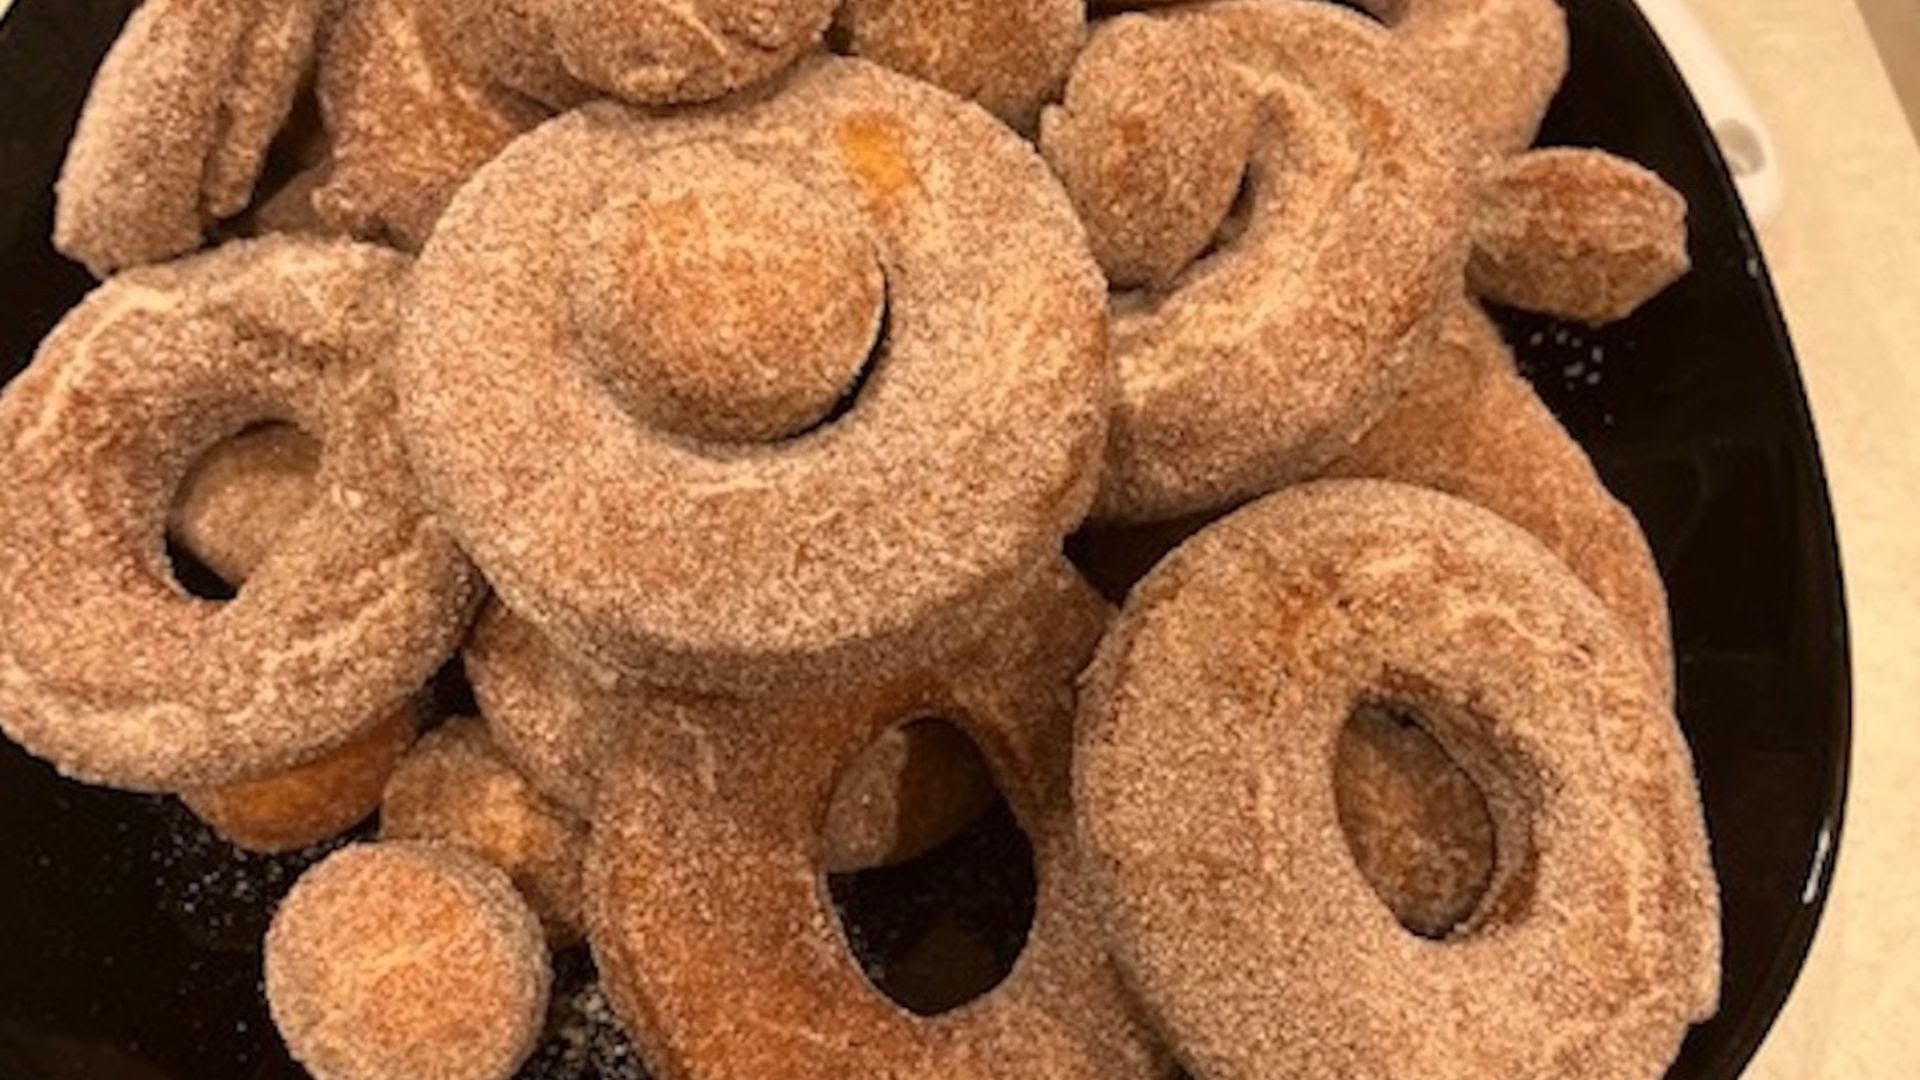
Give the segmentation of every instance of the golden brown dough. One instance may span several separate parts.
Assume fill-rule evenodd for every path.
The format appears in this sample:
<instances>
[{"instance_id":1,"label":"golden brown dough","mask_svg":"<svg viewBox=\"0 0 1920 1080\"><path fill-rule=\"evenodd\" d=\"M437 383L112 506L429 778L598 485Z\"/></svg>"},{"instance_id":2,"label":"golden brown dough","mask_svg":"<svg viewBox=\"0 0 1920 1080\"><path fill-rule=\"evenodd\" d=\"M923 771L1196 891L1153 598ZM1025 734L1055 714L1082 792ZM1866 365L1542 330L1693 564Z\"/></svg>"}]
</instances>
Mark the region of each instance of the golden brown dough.
<instances>
[{"instance_id":1,"label":"golden brown dough","mask_svg":"<svg viewBox=\"0 0 1920 1080\"><path fill-rule=\"evenodd\" d=\"M413 741L421 710L417 702L410 700L390 712L366 732L317 760L253 780L182 792L181 800L193 813L231 843L251 851L267 853L288 852L336 837L368 817L379 805L387 780Z\"/></svg>"},{"instance_id":2,"label":"golden brown dough","mask_svg":"<svg viewBox=\"0 0 1920 1080\"><path fill-rule=\"evenodd\" d=\"M435 841L470 851L506 873L544 925L549 939L559 944L578 939L581 932L581 871L586 835L586 824L539 794L496 750L478 718L458 718L421 738L392 775L381 803L381 839Z\"/></svg>"}]
</instances>

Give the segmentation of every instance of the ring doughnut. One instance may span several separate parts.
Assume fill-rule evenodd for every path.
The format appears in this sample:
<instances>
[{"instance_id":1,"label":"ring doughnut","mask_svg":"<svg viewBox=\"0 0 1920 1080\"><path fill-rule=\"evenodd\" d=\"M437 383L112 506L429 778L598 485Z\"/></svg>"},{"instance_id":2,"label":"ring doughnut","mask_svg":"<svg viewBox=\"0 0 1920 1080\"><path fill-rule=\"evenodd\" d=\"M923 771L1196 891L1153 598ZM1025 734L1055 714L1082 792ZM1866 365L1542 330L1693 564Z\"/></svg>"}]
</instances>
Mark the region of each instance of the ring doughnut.
<instances>
[{"instance_id":1,"label":"ring doughnut","mask_svg":"<svg viewBox=\"0 0 1920 1080\"><path fill-rule=\"evenodd\" d=\"M133 13L96 75L58 183L54 243L101 278L123 267L159 261L197 249L209 223L234 216L247 206L271 141L286 119L312 51L324 0L286 0L263 4L234 0L147 0Z\"/></svg>"},{"instance_id":2,"label":"ring doughnut","mask_svg":"<svg viewBox=\"0 0 1920 1080\"><path fill-rule=\"evenodd\" d=\"M848 38L853 53L975 101L1020 131L1031 131L1043 105L1056 97L1082 44L1087 24L1083 0L1024 0L1015 4L999 0L844 0L837 22Z\"/></svg>"},{"instance_id":3,"label":"ring doughnut","mask_svg":"<svg viewBox=\"0 0 1920 1080\"><path fill-rule=\"evenodd\" d=\"M325 124L333 139L332 163L311 197L315 212L331 228L365 239L384 241L417 252L453 193L479 166L499 153L514 137L538 123L546 114L530 103L473 80L456 67L437 40L422 28L421 8L434 0L348 0L321 46L316 88Z\"/></svg>"},{"instance_id":4,"label":"ring doughnut","mask_svg":"<svg viewBox=\"0 0 1920 1080\"><path fill-rule=\"evenodd\" d=\"M477 718L459 718L422 737L389 779L381 805L381 839L443 842L474 853L506 873L542 922L551 941L562 943L579 939L581 931L581 872L586 833L585 824L542 796L502 758Z\"/></svg>"},{"instance_id":5,"label":"ring doughnut","mask_svg":"<svg viewBox=\"0 0 1920 1080\"><path fill-rule=\"evenodd\" d=\"M1192 538L1142 582L1098 655L1080 713L1074 802L1117 959L1181 1055L1203 1076L1498 1076L1659 1077L1691 1022L1714 1011L1719 977L1718 901L1688 748L1636 649L1606 609L1538 541L1491 513L1426 489L1363 481L1331 481L1294 487L1247 507ZM1439 945L1406 933L1364 883L1339 838L1329 767L1349 713L1365 703L1408 709L1486 791L1498 845L1493 882L1462 939ZM1449 1022L1428 1022L1438 1002Z\"/></svg>"},{"instance_id":6,"label":"ring doughnut","mask_svg":"<svg viewBox=\"0 0 1920 1080\"><path fill-rule=\"evenodd\" d=\"M1399 402L1349 452L1326 471L1328 477L1375 478L1433 488L1477 504L1522 527L1552 551L1614 612L1641 650L1661 691L1672 700L1674 665L1666 593L1649 545L1631 511L1609 494L1589 459L1516 370L1513 356L1494 325L1477 307L1463 303L1448 315L1434 349Z\"/></svg>"},{"instance_id":7,"label":"ring doughnut","mask_svg":"<svg viewBox=\"0 0 1920 1080\"><path fill-rule=\"evenodd\" d=\"M292 1056L318 1080L418 1077L439 1080L507 1080L534 1048L543 1026L552 975L540 924L503 873L478 857L450 846L415 842L384 842L343 847L302 875L277 911L265 940L265 991L272 1016Z\"/></svg>"},{"instance_id":8,"label":"ring doughnut","mask_svg":"<svg viewBox=\"0 0 1920 1080\"><path fill-rule=\"evenodd\" d=\"M313 761L255 779L181 792L181 801L199 818L232 844L259 853L285 853L335 838L367 818L380 804L385 784L413 740L421 719L419 702L411 700L385 714L368 730Z\"/></svg>"},{"instance_id":9,"label":"ring doughnut","mask_svg":"<svg viewBox=\"0 0 1920 1080\"><path fill-rule=\"evenodd\" d=\"M0 604L37 615L0 624L0 723L15 741L78 779L139 790L183 790L246 779L312 759L359 734L423 684L456 645L475 605L478 583L463 555L421 508L391 420L392 396L373 360L392 338L395 294L408 266L402 257L367 246L272 237L229 244L204 255L120 275L71 311L0 398L0 441L10 465L0 484ZM292 422L322 443L315 484L325 501L293 524L231 602L220 604L189 596L174 580L160 540L178 482L204 449L260 421Z\"/></svg>"},{"instance_id":10,"label":"ring doughnut","mask_svg":"<svg viewBox=\"0 0 1920 1080\"><path fill-rule=\"evenodd\" d=\"M481 616L462 656L494 745L543 794L582 818L592 819L597 791L633 718L660 711L659 699L686 696L630 683L561 653L540 632L494 603ZM822 863L829 873L847 872L900 862L926 852L946 840L991 804L995 790L970 743L940 725L909 724L888 729L850 763L829 805L822 831Z\"/></svg>"},{"instance_id":11,"label":"ring doughnut","mask_svg":"<svg viewBox=\"0 0 1920 1080\"><path fill-rule=\"evenodd\" d=\"M588 933L609 997L659 1075L668 1077L1023 1076L1110 1078L1164 1075L1165 1066L1100 948L1094 910L1083 895L1067 794L1071 732L1071 681L1101 634L1109 611L1078 577L1057 564L1043 584L1025 593L1017 612L975 651L903 679L863 690L785 703L671 705L629 724L630 742L601 794L587 860ZM1032 845L1038 883L1036 914L1020 959L1001 985L960 1011L923 1019L883 998L866 980L838 929L818 873L819 828L840 768L883 727L928 710L951 718L977 740Z\"/></svg>"},{"instance_id":12,"label":"ring doughnut","mask_svg":"<svg viewBox=\"0 0 1920 1080\"><path fill-rule=\"evenodd\" d=\"M1040 142L1086 220L1116 282L1171 279L1166 287L1116 294L1112 308L1113 351L1121 385L1095 517L1110 521L1154 520L1209 509L1309 476L1350 445L1392 401L1432 333L1433 317L1463 264L1464 169L1440 138L1444 130L1401 85L1388 34L1362 16L1322 3L1236 1L1113 19L1099 26L1069 79L1064 105L1043 113ZM1193 263L1193 249L1215 235L1226 243ZM1246 108L1253 109L1253 135L1241 154ZM1244 189L1243 212L1228 213L1236 186ZM1164 212L1143 224L1139 212Z\"/></svg>"},{"instance_id":13,"label":"ring doughnut","mask_svg":"<svg viewBox=\"0 0 1920 1080\"><path fill-rule=\"evenodd\" d=\"M1658 176L1638 164L1596 149L1548 148L1512 157L1493 167L1476 185L1468 279L1474 291L1492 301L1598 325L1625 317L1689 271L1686 199Z\"/></svg>"},{"instance_id":14,"label":"ring doughnut","mask_svg":"<svg viewBox=\"0 0 1920 1080\"><path fill-rule=\"evenodd\" d=\"M1069 205L1030 146L962 100L858 60L822 58L804 63L774 96L647 118L607 104L576 111L522 138L463 187L417 264L408 324L395 354L402 430L421 483L507 605L564 648L651 683L733 694L902 670L922 659L932 638L993 618L1085 513L1096 480L1110 393L1100 283ZM656 318L655 301L699 295L733 326L711 353L705 322ZM782 441L739 442L752 420L787 426ZM725 412L752 397L755 413Z\"/></svg>"}]
</instances>

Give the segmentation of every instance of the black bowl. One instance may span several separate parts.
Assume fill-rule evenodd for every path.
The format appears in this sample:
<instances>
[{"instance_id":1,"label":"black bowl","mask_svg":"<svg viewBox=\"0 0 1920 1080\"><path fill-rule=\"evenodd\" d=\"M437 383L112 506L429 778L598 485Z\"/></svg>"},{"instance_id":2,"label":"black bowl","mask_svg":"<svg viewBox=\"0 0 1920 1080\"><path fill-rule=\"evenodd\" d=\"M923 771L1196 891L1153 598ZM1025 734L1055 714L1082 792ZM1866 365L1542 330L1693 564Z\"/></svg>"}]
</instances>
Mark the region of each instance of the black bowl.
<instances>
[{"instance_id":1,"label":"black bowl","mask_svg":"<svg viewBox=\"0 0 1920 1080\"><path fill-rule=\"evenodd\" d=\"M1749 1060L1793 985L1825 901L1841 824L1850 738L1846 627L1833 530L1815 442L1792 351L1753 236L1710 135L1667 57L1629 0L1571 0L1574 68L1543 133L1545 143L1599 145L1650 164L1690 199L1694 273L1631 319L1595 333L1512 312L1498 313L1537 387L1643 521L1671 590L1679 664L1680 714L1699 767L1725 910L1725 991L1720 1015L1692 1032L1670 1076L1733 1078ZM278 860L240 856L207 835L172 803L69 784L0 739L0 1076L29 1078L274 1077L298 1075L274 1036L258 991L258 941L273 901L312 853ZM90 285L87 274L50 251L51 185L92 71L132 4L129 0L19 0L0 30L0 354L8 378L24 365L37 341ZM897 949L926 915L884 910L970 877L952 861L1018 855L1000 815L922 866L834 889L855 917L894 923L854 937L864 948ZM1178 528L1079 538L1072 548L1104 588L1118 594L1178 536ZM550 1043L532 1073L570 1075L632 1072L613 1055ZM988 888L1031 889L1018 871L988 875Z\"/></svg>"}]
</instances>

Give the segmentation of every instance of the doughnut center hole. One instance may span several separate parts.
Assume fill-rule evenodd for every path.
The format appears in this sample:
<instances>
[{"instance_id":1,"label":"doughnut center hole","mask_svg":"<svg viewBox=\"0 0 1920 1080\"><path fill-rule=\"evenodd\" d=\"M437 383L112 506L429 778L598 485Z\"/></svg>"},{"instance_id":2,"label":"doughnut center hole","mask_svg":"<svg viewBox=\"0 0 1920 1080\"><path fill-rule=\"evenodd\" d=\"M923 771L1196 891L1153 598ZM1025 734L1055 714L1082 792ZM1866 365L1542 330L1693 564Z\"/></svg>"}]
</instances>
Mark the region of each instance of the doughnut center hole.
<instances>
[{"instance_id":1,"label":"doughnut center hole","mask_svg":"<svg viewBox=\"0 0 1920 1080\"><path fill-rule=\"evenodd\" d=\"M844 769L829 806L822 839L826 883L848 946L872 987L916 1016L933 1016L955 1009L988 993L1008 976L1024 947L1034 918L1037 884L1032 847L979 749L958 725L939 717L918 717L882 734Z\"/></svg>"},{"instance_id":2,"label":"doughnut center hole","mask_svg":"<svg viewBox=\"0 0 1920 1080\"><path fill-rule=\"evenodd\" d=\"M1407 931L1435 941L1457 939L1484 906L1496 871L1499 831L1485 790L1423 723L1420 712L1397 703L1365 700L1352 710L1337 739L1333 773L1336 808L1347 845L1362 876Z\"/></svg>"},{"instance_id":3,"label":"doughnut center hole","mask_svg":"<svg viewBox=\"0 0 1920 1080\"><path fill-rule=\"evenodd\" d=\"M1346 8L1377 22L1390 26L1400 22L1412 0L1325 0L1337 6Z\"/></svg>"},{"instance_id":4,"label":"doughnut center hole","mask_svg":"<svg viewBox=\"0 0 1920 1080\"><path fill-rule=\"evenodd\" d=\"M313 499L320 449L318 441L295 425L277 420L253 424L208 448L190 465L170 504L163 544L176 582L192 597L222 602L234 599L247 577L303 515Z\"/></svg>"}]
</instances>

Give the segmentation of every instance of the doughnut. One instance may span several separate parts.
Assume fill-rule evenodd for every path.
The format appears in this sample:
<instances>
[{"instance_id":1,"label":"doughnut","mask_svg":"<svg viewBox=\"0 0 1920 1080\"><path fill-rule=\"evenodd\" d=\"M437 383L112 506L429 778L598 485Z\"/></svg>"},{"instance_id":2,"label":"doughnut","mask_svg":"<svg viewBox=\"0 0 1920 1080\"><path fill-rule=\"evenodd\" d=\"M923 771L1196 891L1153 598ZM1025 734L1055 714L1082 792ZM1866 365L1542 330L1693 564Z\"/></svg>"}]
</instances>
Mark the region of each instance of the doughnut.
<instances>
[{"instance_id":1,"label":"doughnut","mask_svg":"<svg viewBox=\"0 0 1920 1080\"><path fill-rule=\"evenodd\" d=\"M1660 689L1671 699L1675 671L1666 593L1650 547L1631 511L1609 493L1583 450L1551 414L1519 371L1497 328L1476 306L1462 303L1449 314L1432 352L1401 399L1350 452L1327 469L1326 476L1391 480L1436 489L1477 504L1521 526L1551 550L1614 612L1641 650Z\"/></svg>"},{"instance_id":2,"label":"doughnut","mask_svg":"<svg viewBox=\"0 0 1920 1080\"><path fill-rule=\"evenodd\" d=\"M1492 168L1476 187L1468 278L1475 293L1497 302L1595 325L1623 318L1689 271L1685 198L1649 169L1599 150L1552 147L1509 158Z\"/></svg>"},{"instance_id":3,"label":"doughnut","mask_svg":"<svg viewBox=\"0 0 1920 1080\"><path fill-rule=\"evenodd\" d=\"M700 692L746 694L855 677L871 681L923 661L934 638L989 624L1084 515L1095 487L1110 398L1101 283L1068 202L1031 146L959 98L856 59L806 60L774 95L648 117L604 102L562 117L521 138L462 187L417 263L407 324L394 354L403 434L421 485L507 605L571 653L646 682ZM779 439L743 440L749 430L779 431ZM701 318L676 313L697 297Z\"/></svg>"},{"instance_id":4,"label":"doughnut","mask_svg":"<svg viewBox=\"0 0 1920 1080\"><path fill-rule=\"evenodd\" d=\"M412 742L421 716L418 702L411 699L388 712L365 732L318 759L256 779L182 792L181 801L199 818L232 844L255 853L283 853L320 843L346 832L379 808L386 781Z\"/></svg>"},{"instance_id":5,"label":"doughnut","mask_svg":"<svg viewBox=\"0 0 1920 1080\"><path fill-rule=\"evenodd\" d=\"M289 1051L317 1080L417 1077L438 1080L506 1080L532 1051L542 1030L551 981L550 961L538 920L502 872L470 853L442 844L396 841L343 847L302 875L274 915L264 949L265 988L270 1011Z\"/></svg>"},{"instance_id":6,"label":"doughnut","mask_svg":"<svg viewBox=\"0 0 1920 1080\"><path fill-rule=\"evenodd\" d=\"M644 106L707 101L767 80L818 44L829 23L837 0L685 0L675 3L637 3L625 0L421 0L430 27L469 74L559 109L571 108L600 93Z\"/></svg>"},{"instance_id":7,"label":"doughnut","mask_svg":"<svg viewBox=\"0 0 1920 1080\"><path fill-rule=\"evenodd\" d=\"M438 841L471 851L507 873L556 943L577 940L580 935L580 877L586 831L585 824L538 793L496 750L479 719L459 718L423 737L390 777L381 804L381 839Z\"/></svg>"},{"instance_id":8,"label":"doughnut","mask_svg":"<svg viewBox=\"0 0 1920 1080\"><path fill-rule=\"evenodd\" d=\"M1461 271L1466 169L1444 142L1445 129L1408 90L1388 33L1362 16L1321 2L1234 0L1159 14L1121 16L1101 24L1070 76L1064 104L1042 114L1040 144L1082 212L1114 283L1167 281L1162 287L1116 292L1112 305L1113 351L1120 387L1095 517L1108 522L1157 520L1219 507L1311 475L1351 444L1393 400L1431 336L1435 313ZM1239 136L1251 106L1253 135L1243 151ZM1193 249L1211 238L1219 248L1193 262Z\"/></svg>"},{"instance_id":9,"label":"doughnut","mask_svg":"<svg viewBox=\"0 0 1920 1080\"><path fill-rule=\"evenodd\" d=\"M564 654L534 628L496 603L483 613L463 652L464 664L494 745L541 793L581 818L592 819L598 788L632 718L660 710L659 700L688 696L626 681ZM991 804L995 789L971 743L944 725L910 723L885 730L848 765L829 805L822 833L822 866L829 872L848 872L905 861L944 842Z\"/></svg>"},{"instance_id":10,"label":"doughnut","mask_svg":"<svg viewBox=\"0 0 1920 1080\"><path fill-rule=\"evenodd\" d=\"M360 734L422 685L456 646L476 604L479 582L462 553L422 508L392 422L393 399L383 371L372 363L392 338L405 258L358 244L271 237L238 242L173 263L126 272L92 293L49 334L28 369L0 393L0 442L10 466L0 478L0 607L36 617L0 621L0 727L21 746L79 780L136 790L179 791L243 780L311 760ZM314 483L319 504L290 526L232 601L223 604L190 596L174 579L161 539L179 481L207 447L262 421L291 422L322 444Z\"/></svg>"},{"instance_id":11,"label":"doughnut","mask_svg":"<svg viewBox=\"0 0 1920 1080\"><path fill-rule=\"evenodd\" d=\"M629 724L630 743L613 766L597 805L586 873L588 934L608 997L661 1076L818 1078L864 1076L1112 1078L1164 1076L1167 1067L1098 942L1098 915L1083 890L1068 798L1073 680L1105 627L1109 610L1076 575L1056 562L992 636L919 673L862 688L768 703L670 703ZM837 924L818 870L819 828L839 771L881 729L925 711L950 717L976 741L1031 844L1038 885L1036 913L1021 956L1004 982L964 1008L928 1019L894 1004L869 985Z\"/></svg>"},{"instance_id":12,"label":"doughnut","mask_svg":"<svg viewBox=\"0 0 1920 1080\"><path fill-rule=\"evenodd\" d=\"M1182 1060L1203 1076L1478 1076L1661 1077L1690 1024L1714 1012L1719 982L1718 898L1688 749L1636 646L1597 598L1533 537L1490 512L1428 489L1370 481L1330 481L1297 486L1253 503L1190 539L1140 583L1096 657L1079 713L1074 798L1088 867L1116 959ZM1454 940L1432 943L1404 929L1355 869L1330 787L1337 740L1356 706L1384 706L1411 714L1486 793L1498 849L1486 898Z\"/></svg>"},{"instance_id":13,"label":"doughnut","mask_svg":"<svg viewBox=\"0 0 1920 1080\"><path fill-rule=\"evenodd\" d=\"M253 236L287 233L318 237L346 235L345 230L336 229L322 218L314 202L314 196L326 182L331 166L324 164L303 169L289 177L258 201L241 223L240 235Z\"/></svg>"},{"instance_id":14,"label":"doughnut","mask_svg":"<svg viewBox=\"0 0 1920 1080\"><path fill-rule=\"evenodd\" d=\"M197 249L209 224L235 215L247 206L272 140L291 110L296 90L310 58L324 0L280 0L271 4L234 0L147 0L134 12L96 74L57 185L54 246L102 278L124 267L159 261Z\"/></svg>"},{"instance_id":15,"label":"doughnut","mask_svg":"<svg viewBox=\"0 0 1920 1080\"><path fill-rule=\"evenodd\" d=\"M1085 36L1086 18L1083 0L875 0L844 0L837 21L855 54L975 101L1018 130L1031 131L1043 105L1056 98Z\"/></svg>"},{"instance_id":16,"label":"doughnut","mask_svg":"<svg viewBox=\"0 0 1920 1080\"><path fill-rule=\"evenodd\" d=\"M229 584L240 585L263 560L287 528L306 513L315 495L314 477L322 449L313 438L292 424L276 423L252 428L213 446L191 467L179 488L168 517L168 534Z\"/></svg>"},{"instance_id":17,"label":"doughnut","mask_svg":"<svg viewBox=\"0 0 1920 1080\"><path fill-rule=\"evenodd\" d=\"M1492 877L1494 852L1493 822L1485 795L1436 741L1417 726L1406 724L1382 707L1360 707L1336 742L1333 791L1339 820L1362 876L1403 925L1426 938L1444 939L1470 920Z\"/></svg>"},{"instance_id":18,"label":"doughnut","mask_svg":"<svg viewBox=\"0 0 1920 1080\"><path fill-rule=\"evenodd\" d=\"M333 141L332 164L311 197L316 214L332 229L418 251L453 192L482 164L546 116L537 106L466 76L422 25L422 7L436 0L343 0L345 6L321 47L316 87L324 120Z\"/></svg>"}]
</instances>

